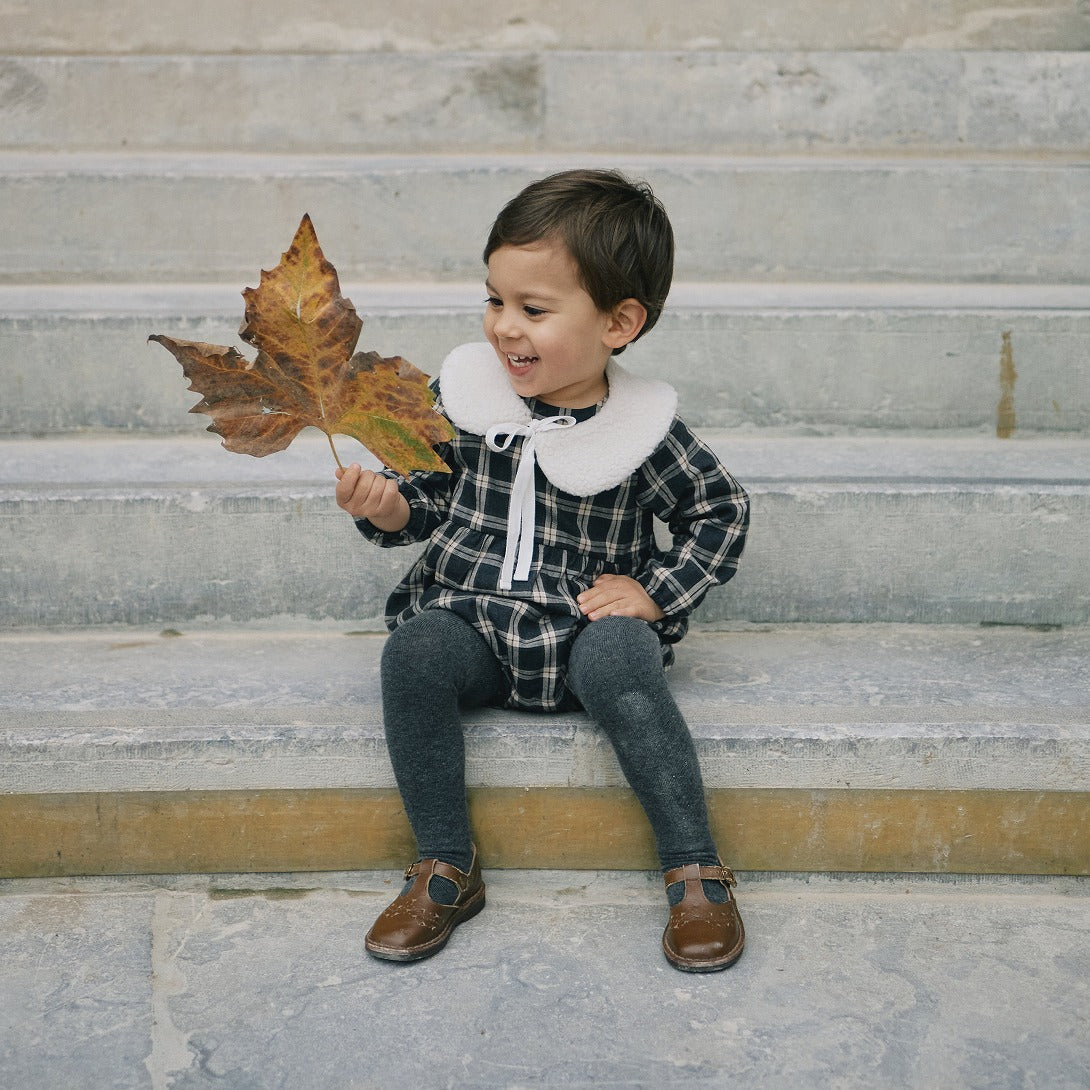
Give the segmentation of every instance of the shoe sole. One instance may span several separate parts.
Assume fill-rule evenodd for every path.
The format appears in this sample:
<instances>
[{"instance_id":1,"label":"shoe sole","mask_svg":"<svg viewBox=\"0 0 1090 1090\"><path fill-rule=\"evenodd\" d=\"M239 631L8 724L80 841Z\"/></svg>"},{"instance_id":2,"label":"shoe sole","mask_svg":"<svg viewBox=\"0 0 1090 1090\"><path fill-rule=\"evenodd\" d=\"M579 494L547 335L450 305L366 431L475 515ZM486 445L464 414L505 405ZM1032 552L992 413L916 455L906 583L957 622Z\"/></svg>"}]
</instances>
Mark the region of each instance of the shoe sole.
<instances>
[{"instance_id":1,"label":"shoe sole","mask_svg":"<svg viewBox=\"0 0 1090 1090\"><path fill-rule=\"evenodd\" d=\"M411 962L424 959L437 953L447 944L455 928L460 924L478 914L485 906L485 887L482 885L479 891L453 914L445 929L428 943L409 948L394 948L381 946L373 943L368 935L365 939L365 949L372 956L380 960L399 962Z\"/></svg>"},{"instance_id":2,"label":"shoe sole","mask_svg":"<svg viewBox=\"0 0 1090 1090\"><path fill-rule=\"evenodd\" d=\"M709 962L698 962L681 959L671 953L664 944L663 949L666 957L674 967L684 972L699 973L708 973L721 971L730 967L739 960L744 950L744 946L739 948L720 960Z\"/></svg>"}]
</instances>

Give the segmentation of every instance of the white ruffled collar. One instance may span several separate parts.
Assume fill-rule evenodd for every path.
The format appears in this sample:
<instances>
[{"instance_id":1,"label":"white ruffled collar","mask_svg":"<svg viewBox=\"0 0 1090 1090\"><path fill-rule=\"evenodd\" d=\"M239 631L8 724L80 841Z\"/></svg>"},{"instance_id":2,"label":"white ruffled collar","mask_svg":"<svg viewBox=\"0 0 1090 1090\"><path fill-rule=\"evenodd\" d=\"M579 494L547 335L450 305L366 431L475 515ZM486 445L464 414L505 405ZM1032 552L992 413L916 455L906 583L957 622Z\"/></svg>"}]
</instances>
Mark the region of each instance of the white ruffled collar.
<instances>
[{"instance_id":1,"label":"white ruffled collar","mask_svg":"<svg viewBox=\"0 0 1090 1090\"><path fill-rule=\"evenodd\" d=\"M548 480L559 490L578 496L594 495L622 483L658 448L672 426L677 404L677 392L666 383L634 375L611 359L607 365L608 399L594 416L573 426L540 432L536 437L536 459ZM455 348L443 363L439 379L443 410L459 429L482 436L501 425L528 425L534 417L527 403L515 393L490 343L472 343Z\"/></svg>"}]
</instances>

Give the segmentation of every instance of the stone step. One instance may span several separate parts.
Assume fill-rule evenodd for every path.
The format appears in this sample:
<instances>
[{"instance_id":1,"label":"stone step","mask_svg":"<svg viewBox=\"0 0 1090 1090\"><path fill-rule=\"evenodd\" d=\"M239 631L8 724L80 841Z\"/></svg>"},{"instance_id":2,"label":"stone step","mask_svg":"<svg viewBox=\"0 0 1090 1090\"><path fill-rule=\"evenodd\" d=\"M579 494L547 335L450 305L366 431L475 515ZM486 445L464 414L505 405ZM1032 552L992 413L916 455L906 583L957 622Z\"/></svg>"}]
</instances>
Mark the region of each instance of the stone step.
<instances>
[{"instance_id":1,"label":"stone step","mask_svg":"<svg viewBox=\"0 0 1090 1090\"><path fill-rule=\"evenodd\" d=\"M660 374L680 388L684 415L699 426L794 424L815 427L995 427L1003 333L1012 332L1012 359L1017 369L1016 424L1028 430L1084 431L1090 421L1087 392L1076 376L1087 347L1090 288L982 285L935 286L677 285L656 337L633 347L625 358L632 368ZM0 407L0 428L11 435L107 427L159 431L204 425L179 413L193 398L179 392L179 374L171 359L145 344L150 331L241 346L236 334L242 308L238 291L227 287L118 285L112 286L0 288L0 363L10 395ZM471 284L442 286L349 284L344 289L366 320L363 342L387 354L402 353L433 372L451 344L479 336L480 286ZM38 373L50 373L49 384L33 381Z\"/></svg>"},{"instance_id":2,"label":"stone step","mask_svg":"<svg viewBox=\"0 0 1090 1090\"><path fill-rule=\"evenodd\" d=\"M1090 434L1090 386L1081 378L1090 349L1090 287L1027 285L778 285L677 283L654 335L626 350L624 365L674 384L684 418L698 428L791 427L802 429L976 429L996 431L1003 392L1012 398L1002 417L1020 431ZM36 436L96 429L154 433L201 430L208 418L186 413L195 401L174 359L146 338L152 333L233 346L253 354L236 336L244 308L239 285L0 285L0 436ZM482 286L478 282L443 285L350 283L341 287L365 321L360 345L387 355L401 354L433 375L451 346L481 338ZM1010 360L1004 353L1004 335L1010 334Z\"/></svg>"},{"instance_id":3,"label":"stone step","mask_svg":"<svg viewBox=\"0 0 1090 1090\"><path fill-rule=\"evenodd\" d=\"M698 628L682 643L671 683L696 739L720 847L738 868L759 870L1090 873L1090 737L1086 695L1090 627L1055 630L970 626L806 626ZM4 830L3 875L353 868L404 864L412 850L383 741L378 683L382 637L353 634L327 625L298 630L121 629L67 633L15 632L0 636L0 825ZM651 836L605 738L580 714L544 716L489 709L467 720L467 775L480 848L492 867L653 867Z\"/></svg>"},{"instance_id":4,"label":"stone step","mask_svg":"<svg viewBox=\"0 0 1090 1090\"><path fill-rule=\"evenodd\" d=\"M498 209L526 183L550 171L576 165L614 165L651 181L671 214L678 238L678 280L1089 283L1090 271L1090 159L973 159L674 156L382 156L7 152L0 155L0 202L9 225L0 259L0 282L199 281L243 284L275 263L307 211L343 280L476 280L484 237Z\"/></svg>"},{"instance_id":5,"label":"stone step","mask_svg":"<svg viewBox=\"0 0 1090 1090\"><path fill-rule=\"evenodd\" d=\"M152 8L138 0L115 0L106 7L64 9L63 18L51 5L19 4L5 10L4 49L17 53L202 53L387 51L432 52L455 49L535 50L874 49L916 48L1078 50L1090 48L1090 19L1083 5L1065 0L1039 0L1029 7L1021 0L904 0L891 7L877 6L868 0L845 0L833 6L816 6L803 0L781 0L757 6L737 0L693 0L665 11L634 11L626 0L602 0L590 6L577 0L552 0L547 4L515 0L501 7L478 0L463 0L457 5L429 0L409 0L395 6L373 0L314 0L303 7L288 0L266 0L257 19L250 7L207 0L163 0Z\"/></svg>"},{"instance_id":6,"label":"stone step","mask_svg":"<svg viewBox=\"0 0 1090 1090\"><path fill-rule=\"evenodd\" d=\"M0 147L55 150L123 150L196 149L201 151L326 153L553 152L675 153L824 151L1011 152L1090 152L1090 52L849 51L837 52L596 51L444 52L428 55L391 51L325 54L103 55L0 56L7 94L0 98Z\"/></svg>"},{"instance_id":7,"label":"stone step","mask_svg":"<svg viewBox=\"0 0 1090 1090\"><path fill-rule=\"evenodd\" d=\"M977 436L820 437L710 431L705 435L753 497L753 527L738 577L710 595L698 615L703 620L859 622L882 621L1084 624L1090 621L1089 548L1084 530L1090 519L1090 441L1077 439L1000 440ZM387 593L410 564L416 548L380 550L363 542L333 500L333 462L324 436L301 436L287 452L261 460L225 453L212 436L11 440L0 443L0 569L8 588L0 607L0 627L135 624L184 625L199 620L335 619L356 628L376 628ZM338 445L345 461L367 452L346 439Z\"/></svg>"}]
</instances>

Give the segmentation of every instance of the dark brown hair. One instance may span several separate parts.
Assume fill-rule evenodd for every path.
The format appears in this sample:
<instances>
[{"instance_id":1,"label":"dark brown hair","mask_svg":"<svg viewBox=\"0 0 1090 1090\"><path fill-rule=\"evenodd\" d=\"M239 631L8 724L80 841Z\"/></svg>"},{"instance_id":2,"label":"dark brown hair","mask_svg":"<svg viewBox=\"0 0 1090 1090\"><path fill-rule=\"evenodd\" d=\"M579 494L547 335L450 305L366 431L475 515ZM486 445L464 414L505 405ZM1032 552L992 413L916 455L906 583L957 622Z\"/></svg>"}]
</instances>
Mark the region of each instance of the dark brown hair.
<instances>
[{"instance_id":1,"label":"dark brown hair","mask_svg":"<svg viewBox=\"0 0 1090 1090\"><path fill-rule=\"evenodd\" d=\"M523 246L554 239L563 242L576 263L582 284L600 311L607 311L626 298L635 298L647 309L647 319L636 339L654 327L664 306L672 279L674 255L673 233L666 211L645 182L631 181L615 170L573 170L558 173L530 184L505 205L493 223L483 254L486 263L493 252L504 245Z\"/></svg>"}]
</instances>

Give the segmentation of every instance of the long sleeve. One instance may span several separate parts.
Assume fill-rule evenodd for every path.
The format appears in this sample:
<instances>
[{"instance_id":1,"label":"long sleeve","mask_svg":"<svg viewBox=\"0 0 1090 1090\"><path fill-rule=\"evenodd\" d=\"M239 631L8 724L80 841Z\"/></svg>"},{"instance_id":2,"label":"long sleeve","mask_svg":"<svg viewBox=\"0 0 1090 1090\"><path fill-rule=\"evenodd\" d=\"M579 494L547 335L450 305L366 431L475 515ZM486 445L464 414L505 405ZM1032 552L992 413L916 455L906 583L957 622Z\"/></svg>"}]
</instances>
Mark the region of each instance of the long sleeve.
<instances>
[{"instance_id":1,"label":"long sleeve","mask_svg":"<svg viewBox=\"0 0 1090 1090\"><path fill-rule=\"evenodd\" d=\"M409 504L410 518L405 528L397 532L381 531L366 519L355 519L356 527L364 537L380 547L393 547L427 540L438 526L444 521L449 505L452 483L450 474L436 473L413 473L409 478L399 480L399 490ZM394 474L388 472L384 475L396 478Z\"/></svg>"},{"instance_id":2,"label":"long sleeve","mask_svg":"<svg viewBox=\"0 0 1090 1090\"><path fill-rule=\"evenodd\" d=\"M726 582L735 574L749 524L749 502L746 492L722 466L713 451L677 418L665 440L641 469L640 504L651 509L667 526L672 536L672 546L667 552L656 552L637 577L669 619L687 617L712 587Z\"/></svg>"}]
</instances>

